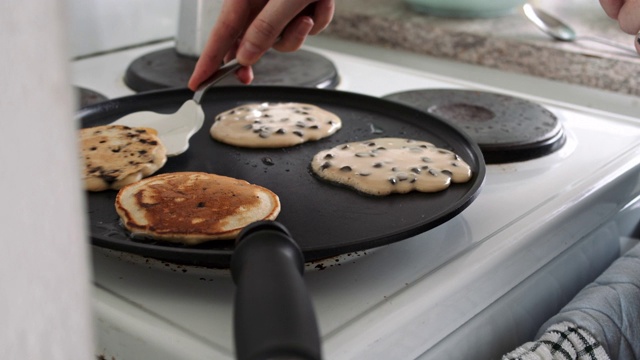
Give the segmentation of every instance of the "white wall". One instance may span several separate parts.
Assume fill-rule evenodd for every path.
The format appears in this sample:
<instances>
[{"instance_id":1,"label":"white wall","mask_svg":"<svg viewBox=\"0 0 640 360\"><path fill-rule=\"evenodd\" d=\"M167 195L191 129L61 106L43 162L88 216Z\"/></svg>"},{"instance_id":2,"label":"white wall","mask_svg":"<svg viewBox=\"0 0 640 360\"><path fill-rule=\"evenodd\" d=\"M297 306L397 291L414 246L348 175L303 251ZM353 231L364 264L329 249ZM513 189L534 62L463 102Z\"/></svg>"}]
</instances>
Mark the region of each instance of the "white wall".
<instances>
[{"instance_id":1,"label":"white wall","mask_svg":"<svg viewBox=\"0 0 640 360\"><path fill-rule=\"evenodd\" d=\"M66 0L69 16L70 52L71 57L75 57L118 48L176 36L180 4L180 0Z\"/></svg>"},{"instance_id":2,"label":"white wall","mask_svg":"<svg viewBox=\"0 0 640 360\"><path fill-rule=\"evenodd\" d=\"M30 0L26 1L0 1L0 47L6 50L0 60L0 181L2 199L0 207L0 358L11 360L84 360L93 358L93 325L91 319L91 277L82 186L80 182L76 126L73 120L73 98L69 81L67 43L61 1Z\"/></svg>"},{"instance_id":3,"label":"white wall","mask_svg":"<svg viewBox=\"0 0 640 360\"><path fill-rule=\"evenodd\" d=\"M29 0L25 1L0 1L0 46L6 50L0 60L0 185L2 196L0 203L0 290L0 358L14 360L85 360L94 358L94 325L92 320L91 299L92 286L88 236L78 154L76 124L73 120L75 95L70 85L69 58L175 36L180 0Z\"/></svg>"}]
</instances>

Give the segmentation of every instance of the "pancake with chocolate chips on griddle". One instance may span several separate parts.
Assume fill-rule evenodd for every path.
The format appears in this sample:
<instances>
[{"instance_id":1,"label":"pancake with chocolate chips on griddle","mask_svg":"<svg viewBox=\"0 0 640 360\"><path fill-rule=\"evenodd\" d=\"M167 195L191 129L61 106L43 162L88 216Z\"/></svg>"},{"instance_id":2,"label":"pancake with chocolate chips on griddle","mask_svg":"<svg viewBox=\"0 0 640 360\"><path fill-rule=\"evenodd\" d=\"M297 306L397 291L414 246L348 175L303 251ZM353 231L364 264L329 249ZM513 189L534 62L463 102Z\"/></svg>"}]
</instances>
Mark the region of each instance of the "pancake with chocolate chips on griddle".
<instances>
[{"instance_id":1,"label":"pancake with chocolate chips on griddle","mask_svg":"<svg viewBox=\"0 0 640 360\"><path fill-rule=\"evenodd\" d=\"M289 147L310 141L315 141L330 136L340 129L342 125L341 120L338 116L315 105L300 103L262 103L260 104L246 104L226 111L216 116L215 121L210 130L211 136L218 141L239 147L258 148L266 148Z\"/></svg>"},{"instance_id":2,"label":"pancake with chocolate chips on griddle","mask_svg":"<svg viewBox=\"0 0 640 360\"><path fill-rule=\"evenodd\" d=\"M115 206L124 226L135 237L182 243L188 245L195 245L207 241L233 239L248 224L262 220L274 220L280 212L280 201L276 194L265 188L239 179L201 172L177 172L153 176L122 188L117 194Z\"/></svg>"},{"instance_id":3,"label":"pancake with chocolate chips on griddle","mask_svg":"<svg viewBox=\"0 0 640 360\"><path fill-rule=\"evenodd\" d=\"M84 163L83 180L87 191L101 191L111 189L119 189L126 185L133 183L151 175L164 166L167 160L166 149L153 129L143 128L137 128L119 125L107 125L80 129L81 154Z\"/></svg>"},{"instance_id":4,"label":"pancake with chocolate chips on griddle","mask_svg":"<svg viewBox=\"0 0 640 360\"><path fill-rule=\"evenodd\" d=\"M412 191L429 192L443 191L453 183L463 183L469 181L472 175L470 166L456 154L448 150L439 148L428 142L399 138L379 138L370 140L343 144L320 152L313 157L311 164L312 171L319 177L330 182L345 185L366 194L381 196L393 193L407 193Z\"/></svg>"}]
</instances>

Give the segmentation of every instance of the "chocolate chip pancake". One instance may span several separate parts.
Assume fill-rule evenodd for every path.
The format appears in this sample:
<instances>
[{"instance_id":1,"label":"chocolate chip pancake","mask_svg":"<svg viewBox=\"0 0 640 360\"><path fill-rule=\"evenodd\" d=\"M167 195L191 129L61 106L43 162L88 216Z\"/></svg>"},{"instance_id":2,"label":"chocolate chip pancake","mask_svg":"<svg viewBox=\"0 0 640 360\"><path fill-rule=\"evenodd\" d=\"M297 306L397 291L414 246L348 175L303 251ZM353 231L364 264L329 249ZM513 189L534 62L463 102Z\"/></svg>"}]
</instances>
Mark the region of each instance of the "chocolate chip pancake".
<instances>
[{"instance_id":1,"label":"chocolate chip pancake","mask_svg":"<svg viewBox=\"0 0 640 360\"><path fill-rule=\"evenodd\" d=\"M364 193L379 196L394 193L407 193L412 191L429 192L441 191L447 189L451 183L462 183L470 180L472 173L469 165L462 160L459 156L449 150L441 149L428 142L398 138L379 138L370 140L339 145L331 149L322 151L314 156L311 163L311 168L316 175L323 179L350 187Z\"/></svg>"},{"instance_id":2,"label":"chocolate chip pancake","mask_svg":"<svg viewBox=\"0 0 640 360\"><path fill-rule=\"evenodd\" d=\"M86 191L101 191L111 189L119 189L154 173L161 168L167 162L166 149L153 129L131 127L119 125L106 125L80 129L81 155L84 162L83 175Z\"/></svg>"},{"instance_id":3,"label":"chocolate chip pancake","mask_svg":"<svg viewBox=\"0 0 640 360\"><path fill-rule=\"evenodd\" d=\"M313 141L330 136L340 129L342 124L338 116L314 105L299 103L263 103L259 104L246 104L219 114L209 132L213 138L221 142L240 147L263 148L290 147L309 141Z\"/></svg>"},{"instance_id":4,"label":"chocolate chip pancake","mask_svg":"<svg viewBox=\"0 0 640 360\"><path fill-rule=\"evenodd\" d=\"M201 172L177 172L153 176L122 188L117 195L115 206L124 226L136 237L148 238L193 245L208 241L232 239L247 225L258 220L274 220L280 212L280 202L278 196L269 190L239 179Z\"/></svg>"}]
</instances>

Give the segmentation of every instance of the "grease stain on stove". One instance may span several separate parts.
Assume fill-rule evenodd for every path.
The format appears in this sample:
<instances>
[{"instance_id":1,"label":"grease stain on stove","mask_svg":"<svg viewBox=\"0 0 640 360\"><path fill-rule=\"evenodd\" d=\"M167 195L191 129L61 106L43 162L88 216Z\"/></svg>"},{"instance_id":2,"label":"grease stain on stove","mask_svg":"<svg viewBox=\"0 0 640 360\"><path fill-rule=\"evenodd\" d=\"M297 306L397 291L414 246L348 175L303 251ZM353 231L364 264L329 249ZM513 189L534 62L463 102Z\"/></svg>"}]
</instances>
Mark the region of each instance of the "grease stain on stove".
<instances>
[{"instance_id":1,"label":"grease stain on stove","mask_svg":"<svg viewBox=\"0 0 640 360\"><path fill-rule=\"evenodd\" d=\"M333 267L340 266L348 262L355 263L358 258L365 256L374 251L370 249L370 250L350 252L345 254L339 255L329 258L312 261L305 263L305 270L311 270L322 271Z\"/></svg>"},{"instance_id":2,"label":"grease stain on stove","mask_svg":"<svg viewBox=\"0 0 640 360\"><path fill-rule=\"evenodd\" d=\"M162 265L169 270L176 273L182 272L183 273L187 273L188 271L187 267L186 267L182 265L172 263L164 261L161 261Z\"/></svg>"},{"instance_id":3,"label":"grease stain on stove","mask_svg":"<svg viewBox=\"0 0 640 360\"><path fill-rule=\"evenodd\" d=\"M113 356L109 359L103 355L97 355L97 360L118 360Z\"/></svg>"}]
</instances>

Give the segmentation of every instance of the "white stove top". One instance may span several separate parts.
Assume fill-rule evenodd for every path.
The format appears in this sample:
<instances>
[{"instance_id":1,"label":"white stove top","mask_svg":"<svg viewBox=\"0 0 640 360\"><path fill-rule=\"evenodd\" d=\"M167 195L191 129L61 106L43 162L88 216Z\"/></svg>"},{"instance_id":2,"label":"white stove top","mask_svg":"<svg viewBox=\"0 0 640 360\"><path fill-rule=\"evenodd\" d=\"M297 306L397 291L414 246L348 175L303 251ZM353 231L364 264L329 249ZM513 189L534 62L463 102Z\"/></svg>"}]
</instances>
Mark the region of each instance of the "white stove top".
<instances>
[{"instance_id":1,"label":"white stove top","mask_svg":"<svg viewBox=\"0 0 640 360\"><path fill-rule=\"evenodd\" d=\"M640 120L515 92L502 91L540 102L561 118L569 137L566 146L552 155L526 162L488 166L486 182L477 200L451 221L413 238L345 259L340 265L306 272L305 279L318 316L325 359L427 359L464 358L469 354L496 356L535 336L536 328L609 264L621 251L620 237L625 235L620 222L628 214L637 215L638 207L631 201L640 195ZM98 355L116 359L233 359L232 306L234 287L228 272L184 267L95 248L93 254ZM403 90L431 88L466 88L501 91L490 87L320 48L310 48L334 61L342 77L341 90L380 96ZM168 43L99 56L72 63L75 84L114 97L132 94L121 79L129 63L139 56L172 44ZM568 91L558 84L557 92Z\"/></svg>"}]
</instances>

